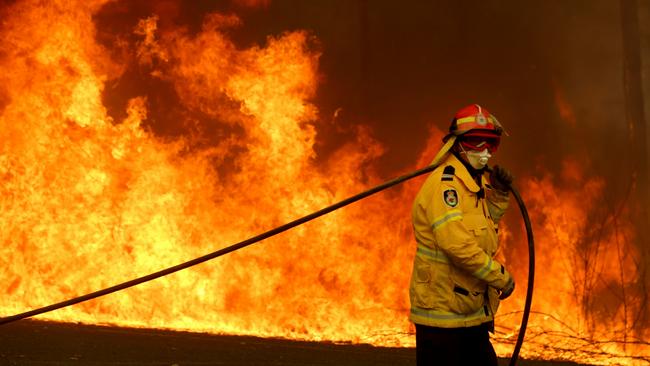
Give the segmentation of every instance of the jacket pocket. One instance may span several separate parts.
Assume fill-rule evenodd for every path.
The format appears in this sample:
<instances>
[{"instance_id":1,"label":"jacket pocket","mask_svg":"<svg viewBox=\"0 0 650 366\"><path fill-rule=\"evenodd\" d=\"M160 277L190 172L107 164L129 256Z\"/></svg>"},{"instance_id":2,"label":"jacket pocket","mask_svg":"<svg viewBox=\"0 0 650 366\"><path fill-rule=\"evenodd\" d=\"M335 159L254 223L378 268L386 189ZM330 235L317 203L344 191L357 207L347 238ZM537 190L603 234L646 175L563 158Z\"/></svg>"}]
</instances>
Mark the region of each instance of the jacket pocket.
<instances>
[{"instance_id":1,"label":"jacket pocket","mask_svg":"<svg viewBox=\"0 0 650 366\"><path fill-rule=\"evenodd\" d=\"M453 293L453 299L451 303L451 310L456 313L461 314L473 314L483 307L485 303L485 292L471 291L459 285L454 284Z\"/></svg>"},{"instance_id":2,"label":"jacket pocket","mask_svg":"<svg viewBox=\"0 0 650 366\"><path fill-rule=\"evenodd\" d=\"M452 272L452 298L451 305L454 312L462 314L469 314L474 313L480 309L485 303L485 299L486 283L474 277L462 270L456 267L453 267Z\"/></svg>"},{"instance_id":3,"label":"jacket pocket","mask_svg":"<svg viewBox=\"0 0 650 366\"><path fill-rule=\"evenodd\" d=\"M498 248L498 238L493 223L481 214L470 214L463 218L465 225L469 232L474 234L474 237L480 248L484 250L489 256L494 256Z\"/></svg>"},{"instance_id":4,"label":"jacket pocket","mask_svg":"<svg viewBox=\"0 0 650 366\"><path fill-rule=\"evenodd\" d=\"M470 231L474 233L475 236L486 236L488 227L488 222L486 218L481 214L468 214L464 216L463 221L465 225Z\"/></svg>"},{"instance_id":5,"label":"jacket pocket","mask_svg":"<svg viewBox=\"0 0 650 366\"><path fill-rule=\"evenodd\" d=\"M433 307L434 299L434 295L431 286L433 270L432 265L416 255L413 270L413 277L411 293L411 299L414 305L420 308L425 308L429 309Z\"/></svg>"}]
</instances>

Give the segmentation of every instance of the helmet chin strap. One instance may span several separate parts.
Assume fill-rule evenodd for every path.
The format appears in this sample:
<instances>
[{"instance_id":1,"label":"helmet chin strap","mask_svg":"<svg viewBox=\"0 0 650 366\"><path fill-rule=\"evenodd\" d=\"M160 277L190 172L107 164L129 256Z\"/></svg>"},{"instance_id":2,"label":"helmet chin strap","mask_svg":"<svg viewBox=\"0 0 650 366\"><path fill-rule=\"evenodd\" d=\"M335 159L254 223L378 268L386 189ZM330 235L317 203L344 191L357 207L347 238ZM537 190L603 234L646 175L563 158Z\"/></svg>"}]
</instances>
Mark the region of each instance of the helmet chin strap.
<instances>
[{"instance_id":1,"label":"helmet chin strap","mask_svg":"<svg viewBox=\"0 0 650 366\"><path fill-rule=\"evenodd\" d=\"M458 146L461 151L458 153L464 155L466 160L468 160L467 153L467 152L462 145L462 144L459 143Z\"/></svg>"}]
</instances>

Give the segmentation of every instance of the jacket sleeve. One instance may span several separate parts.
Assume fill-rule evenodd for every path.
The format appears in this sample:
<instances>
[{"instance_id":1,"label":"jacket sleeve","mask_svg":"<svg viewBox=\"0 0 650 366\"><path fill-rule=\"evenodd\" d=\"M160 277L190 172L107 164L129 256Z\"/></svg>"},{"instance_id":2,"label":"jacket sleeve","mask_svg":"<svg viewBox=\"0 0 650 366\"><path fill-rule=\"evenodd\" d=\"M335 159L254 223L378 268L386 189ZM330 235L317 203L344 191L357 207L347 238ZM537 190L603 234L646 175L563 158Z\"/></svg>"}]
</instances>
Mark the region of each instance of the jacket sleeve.
<instances>
[{"instance_id":1,"label":"jacket sleeve","mask_svg":"<svg viewBox=\"0 0 650 366\"><path fill-rule=\"evenodd\" d=\"M498 224L502 216L504 215L509 203L509 192L502 192L493 188L487 188L486 191L486 196L488 209L492 218L494 222Z\"/></svg>"},{"instance_id":2,"label":"jacket sleeve","mask_svg":"<svg viewBox=\"0 0 650 366\"><path fill-rule=\"evenodd\" d=\"M453 264L479 279L500 290L504 288L510 279L510 275L500 263L491 257L480 248L474 236L463 217L463 213L461 209L463 197L464 187L460 187L457 182L442 182L434 192L432 199L426 213L432 230L435 242ZM455 205L450 205L444 196L445 191L456 190L457 201Z\"/></svg>"}]
</instances>

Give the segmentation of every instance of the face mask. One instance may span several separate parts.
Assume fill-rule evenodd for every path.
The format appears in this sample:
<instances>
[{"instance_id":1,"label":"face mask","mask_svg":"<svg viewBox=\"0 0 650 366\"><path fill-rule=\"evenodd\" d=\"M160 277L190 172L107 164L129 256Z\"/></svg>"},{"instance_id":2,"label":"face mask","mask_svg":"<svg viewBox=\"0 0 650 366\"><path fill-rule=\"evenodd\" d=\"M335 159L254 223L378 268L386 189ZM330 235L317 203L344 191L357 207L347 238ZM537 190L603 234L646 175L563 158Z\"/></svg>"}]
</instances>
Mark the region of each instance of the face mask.
<instances>
[{"instance_id":1,"label":"face mask","mask_svg":"<svg viewBox=\"0 0 650 366\"><path fill-rule=\"evenodd\" d=\"M465 155L470 165L475 169L479 170L483 168L487 165L488 161L491 156L486 147L483 151L479 151L469 150L462 149L462 151Z\"/></svg>"}]
</instances>

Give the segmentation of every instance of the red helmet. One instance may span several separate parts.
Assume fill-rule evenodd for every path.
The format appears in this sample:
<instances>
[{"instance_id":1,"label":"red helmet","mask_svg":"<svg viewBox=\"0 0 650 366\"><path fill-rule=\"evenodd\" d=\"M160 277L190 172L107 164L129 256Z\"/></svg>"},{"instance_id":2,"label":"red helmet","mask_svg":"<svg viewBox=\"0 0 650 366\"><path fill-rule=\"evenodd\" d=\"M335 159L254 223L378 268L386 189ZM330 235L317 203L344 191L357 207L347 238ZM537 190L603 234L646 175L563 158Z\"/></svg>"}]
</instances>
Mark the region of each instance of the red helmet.
<instances>
[{"instance_id":1,"label":"red helmet","mask_svg":"<svg viewBox=\"0 0 650 366\"><path fill-rule=\"evenodd\" d=\"M472 104L461 109L457 112L453 119L449 129L449 134L445 136L444 141L448 140L453 135L460 136L472 131L471 134L475 136L496 137L500 136L504 130L496 118L496 117L489 113L489 111L477 104Z\"/></svg>"}]
</instances>

